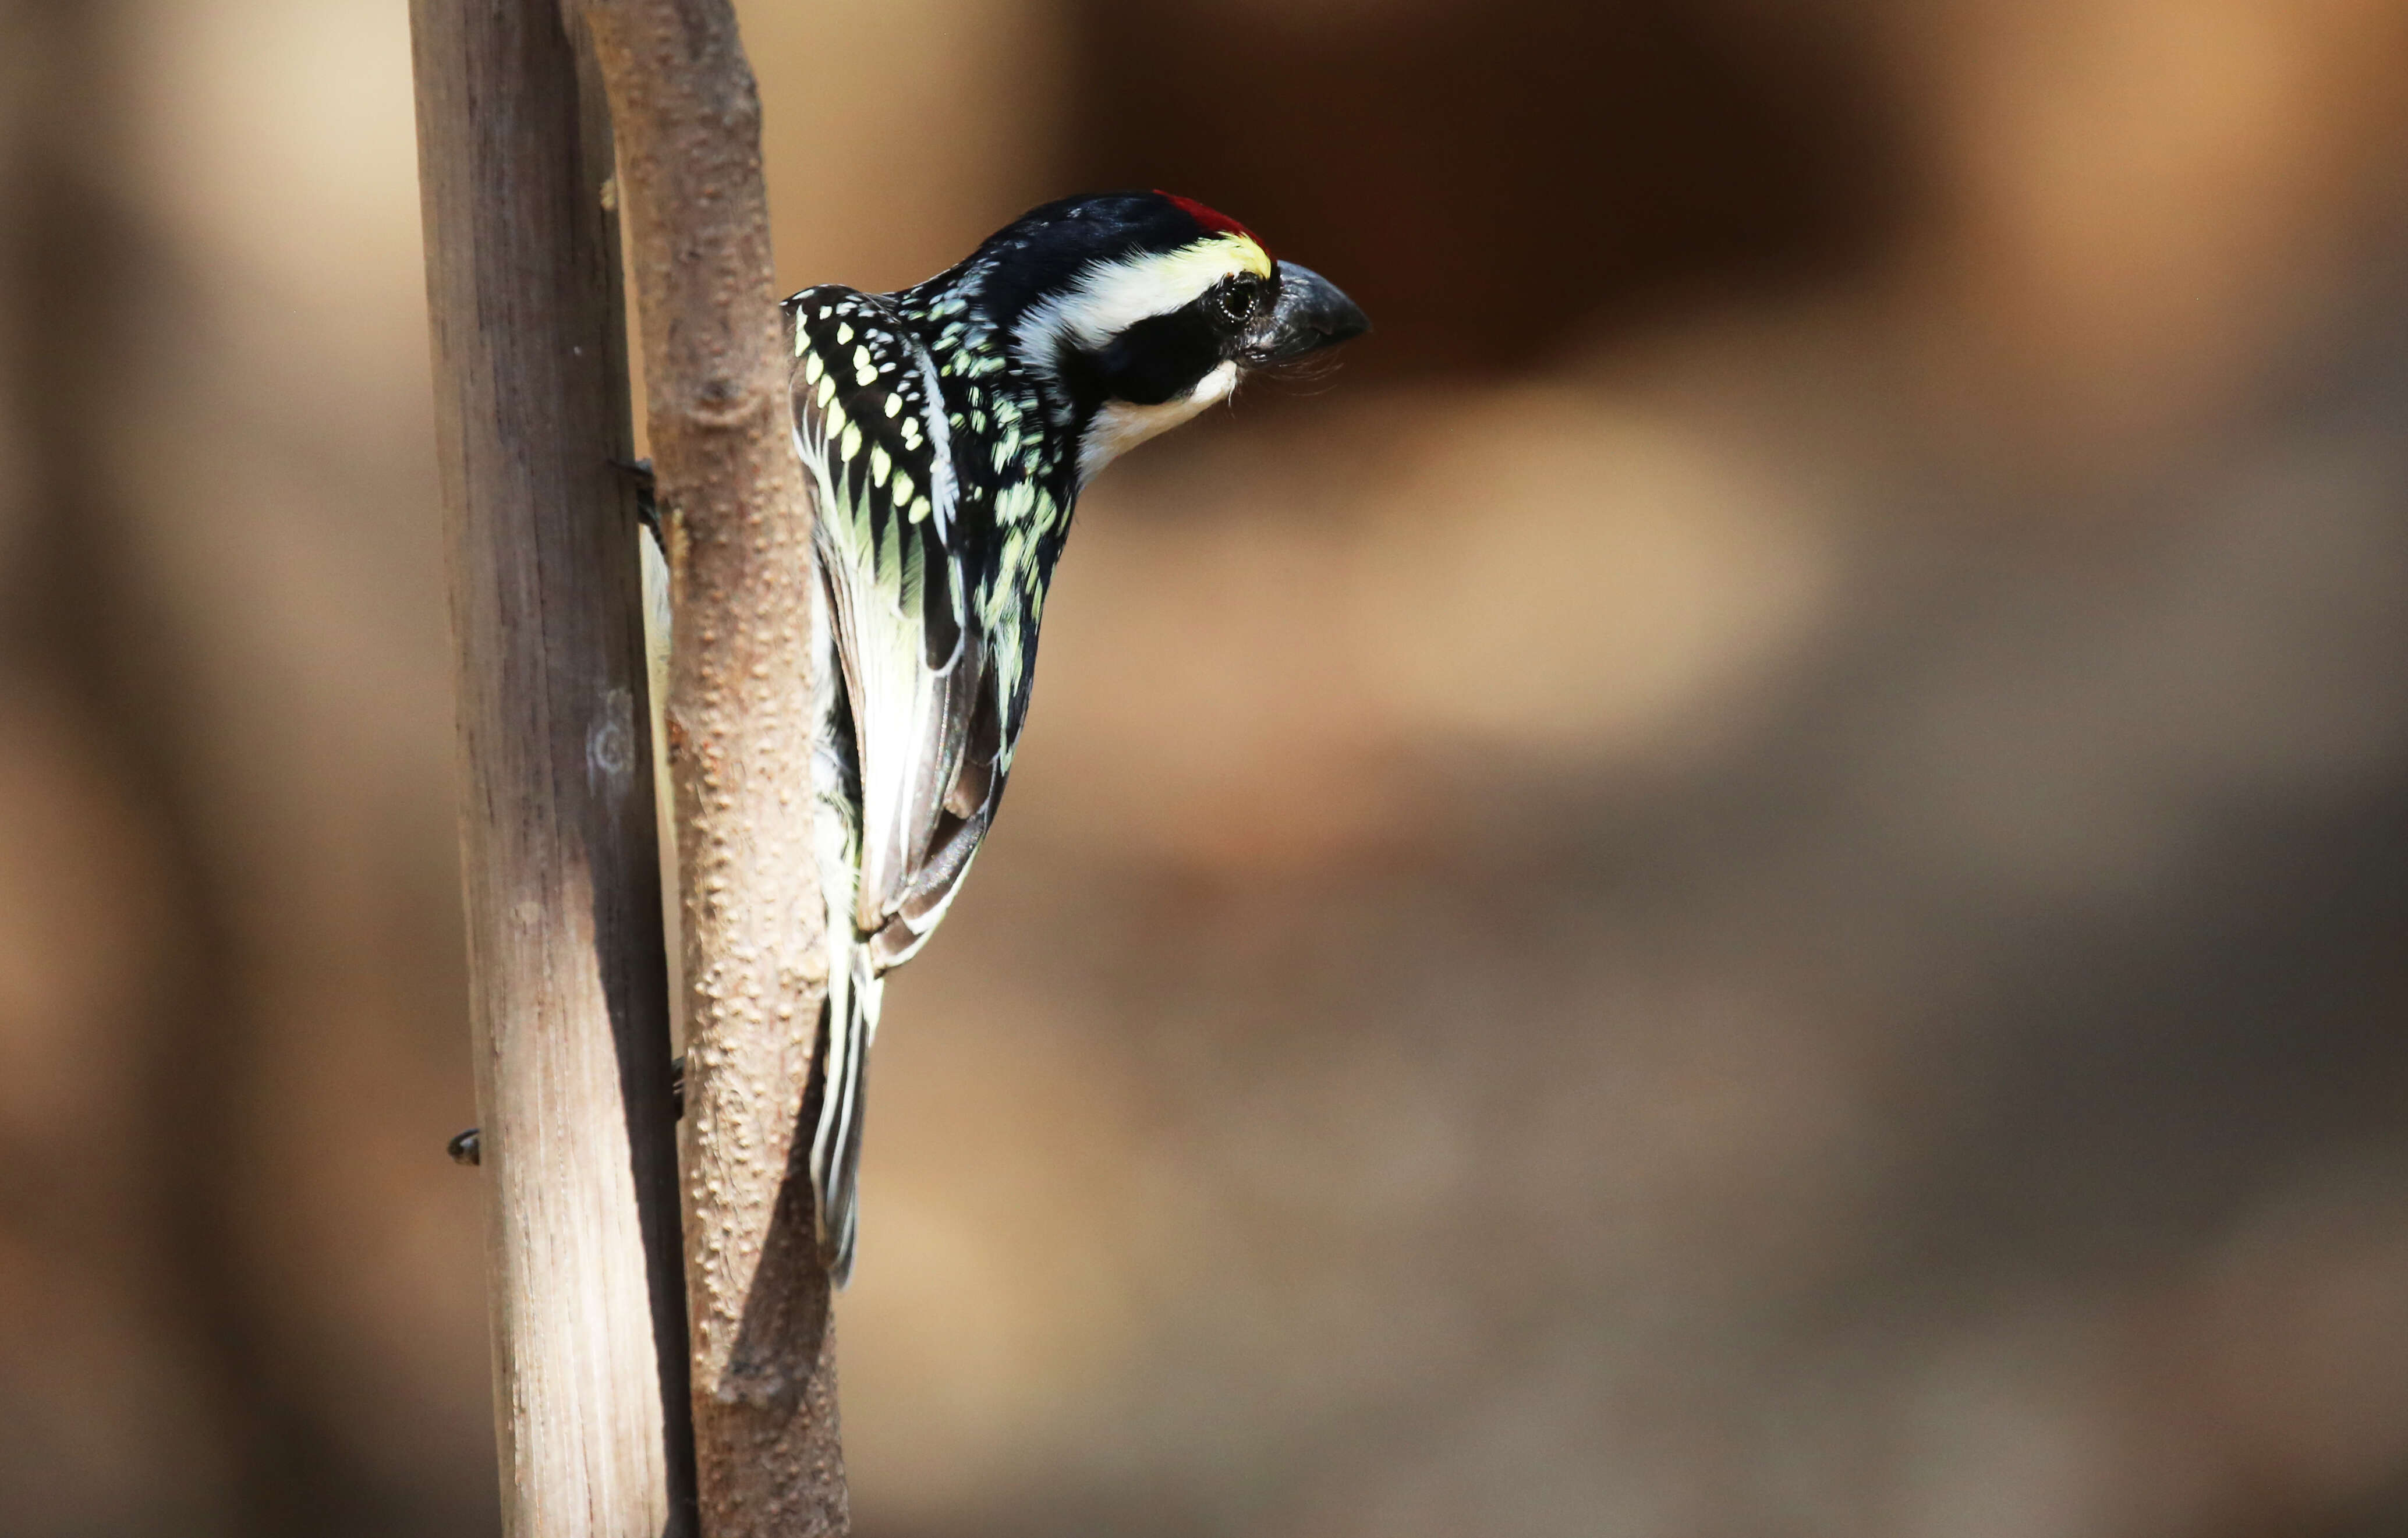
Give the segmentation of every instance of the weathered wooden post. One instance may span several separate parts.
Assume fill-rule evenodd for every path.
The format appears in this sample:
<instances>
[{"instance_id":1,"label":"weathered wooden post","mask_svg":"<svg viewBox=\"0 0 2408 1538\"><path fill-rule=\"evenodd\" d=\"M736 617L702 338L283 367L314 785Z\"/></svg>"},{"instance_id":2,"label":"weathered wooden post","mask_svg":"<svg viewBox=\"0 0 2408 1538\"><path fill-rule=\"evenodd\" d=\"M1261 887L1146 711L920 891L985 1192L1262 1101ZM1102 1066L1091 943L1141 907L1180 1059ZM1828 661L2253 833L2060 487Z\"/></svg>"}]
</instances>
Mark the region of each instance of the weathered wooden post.
<instances>
[{"instance_id":1,"label":"weathered wooden post","mask_svg":"<svg viewBox=\"0 0 2408 1538\"><path fill-rule=\"evenodd\" d=\"M606 194L614 158L607 111L552 0L411 0L437 425L457 672L464 867L506 1531L517 1538L658 1538L693 1532L692 1460L665 974L633 496L610 463L631 452L617 229Z\"/></svg>"},{"instance_id":2,"label":"weathered wooden post","mask_svg":"<svg viewBox=\"0 0 2408 1538\"><path fill-rule=\"evenodd\" d=\"M841 1534L850 1524L837 1419L828 1281L818 1265L801 1132L825 981L812 775L821 648L810 505L791 446L760 164L758 99L727 0L573 0L566 10L595 44L584 78L552 0L413 0L437 384L460 672L466 873L484 1153L489 1178L499 1430L511 1533L686 1533L698 1450L698 1519L708 1538ZM675 1265L665 1003L631 507L610 464L629 452L613 206L626 208L642 306L652 438L679 591L671 732L689 1045L682 1281ZM596 75L616 108L623 181ZM684 1299L691 1289L691 1421Z\"/></svg>"}]
</instances>

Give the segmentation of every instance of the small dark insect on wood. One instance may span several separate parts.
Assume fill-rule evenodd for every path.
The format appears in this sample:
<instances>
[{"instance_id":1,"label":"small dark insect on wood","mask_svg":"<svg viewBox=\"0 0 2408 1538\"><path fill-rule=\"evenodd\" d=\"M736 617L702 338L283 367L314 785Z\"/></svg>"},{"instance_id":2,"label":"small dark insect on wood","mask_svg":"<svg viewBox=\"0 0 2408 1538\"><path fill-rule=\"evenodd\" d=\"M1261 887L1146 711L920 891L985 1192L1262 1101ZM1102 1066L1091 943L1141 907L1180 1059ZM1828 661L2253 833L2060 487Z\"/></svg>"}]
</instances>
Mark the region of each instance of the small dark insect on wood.
<instances>
[{"instance_id":1,"label":"small dark insect on wood","mask_svg":"<svg viewBox=\"0 0 2408 1538\"><path fill-rule=\"evenodd\" d=\"M446 1145L447 1155L455 1162L465 1166L480 1166L481 1161L481 1139L480 1127L470 1127L454 1135ZM684 1113L684 1059L681 1057L671 1062L671 1094L675 1114L681 1119Z\"/></svg>"}]
</instances>

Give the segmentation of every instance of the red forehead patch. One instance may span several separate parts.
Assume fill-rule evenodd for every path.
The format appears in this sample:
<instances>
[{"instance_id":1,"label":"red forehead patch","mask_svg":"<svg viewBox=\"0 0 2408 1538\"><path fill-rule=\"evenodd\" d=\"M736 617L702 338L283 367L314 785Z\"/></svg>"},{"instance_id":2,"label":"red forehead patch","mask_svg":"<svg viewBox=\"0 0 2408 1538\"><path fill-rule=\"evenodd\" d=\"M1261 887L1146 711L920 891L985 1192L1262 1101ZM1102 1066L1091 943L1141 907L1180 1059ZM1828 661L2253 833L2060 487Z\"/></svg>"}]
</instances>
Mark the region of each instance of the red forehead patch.
<instances>
[{"instance_id":1,"label":"red forehead patch","mask_svg":"<svg viewBox=\"0 0 2408 1538\"><path fill-rule=\"evenodd\" d=\"M1261 239L1240 222L1197 201L1156 189L1156 192L1186 213L1208 232L1240 235L1262 247Z\"/></svg>"}]
</instances>

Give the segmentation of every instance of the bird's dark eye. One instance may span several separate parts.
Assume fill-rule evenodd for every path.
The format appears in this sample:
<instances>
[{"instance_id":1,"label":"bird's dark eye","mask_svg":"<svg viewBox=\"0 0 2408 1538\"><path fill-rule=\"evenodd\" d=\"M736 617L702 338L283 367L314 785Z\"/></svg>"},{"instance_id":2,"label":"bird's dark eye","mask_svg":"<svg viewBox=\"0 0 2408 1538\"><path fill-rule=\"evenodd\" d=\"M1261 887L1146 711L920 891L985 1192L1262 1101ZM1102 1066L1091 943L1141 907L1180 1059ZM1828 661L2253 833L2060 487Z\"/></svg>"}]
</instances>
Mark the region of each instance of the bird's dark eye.
<instances>
[{"instance_id":1,"label":"bird's dark eye","mask_svg":"<svg viewBox=\"0 0 2408 1538\"><path fill-rule=\"evenodd\" d=\"M1225 284L1214 292L1213 304L1221 318L1232 327L1241 329L1253 320L1259 299L1259 285L1250 281L1239 280Z\"/></svg>"}]
</instances>

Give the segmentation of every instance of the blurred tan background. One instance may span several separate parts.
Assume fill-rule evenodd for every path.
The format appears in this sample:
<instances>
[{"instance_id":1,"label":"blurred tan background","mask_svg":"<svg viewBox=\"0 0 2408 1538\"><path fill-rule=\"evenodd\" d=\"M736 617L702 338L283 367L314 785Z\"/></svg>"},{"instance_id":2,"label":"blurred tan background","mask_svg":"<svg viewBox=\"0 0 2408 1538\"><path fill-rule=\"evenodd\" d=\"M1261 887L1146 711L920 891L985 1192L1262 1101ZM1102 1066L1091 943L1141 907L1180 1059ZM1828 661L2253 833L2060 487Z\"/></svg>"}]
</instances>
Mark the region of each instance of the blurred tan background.
<instances>
[{"instance_id":1,"label":"blurred tan background","mask_svg":"<svg viewBox=\"0 0 2408 1538\"><path fill-rule=\"evenodd\" d=\"M1324 381L1268 386L1112 470L1081 511L1010 806L942 939L892 990L868 1146L863 1262L840 1312L847 1433L864 1537L2375 1538L2408 1520L2408 0L913 0L855 7L752 0L784 279L894 287L939 269L1025 204L1078 188L1163 184L1226 207L1357 295L1381 327ZM496 1531L475 1183L440 1147L471 1116L408 41L403 0L8 0L0 59L0 1534L448 1535Z\"/></svg>"}]
</instances>

